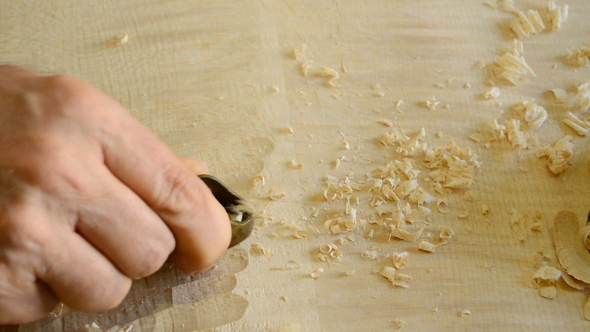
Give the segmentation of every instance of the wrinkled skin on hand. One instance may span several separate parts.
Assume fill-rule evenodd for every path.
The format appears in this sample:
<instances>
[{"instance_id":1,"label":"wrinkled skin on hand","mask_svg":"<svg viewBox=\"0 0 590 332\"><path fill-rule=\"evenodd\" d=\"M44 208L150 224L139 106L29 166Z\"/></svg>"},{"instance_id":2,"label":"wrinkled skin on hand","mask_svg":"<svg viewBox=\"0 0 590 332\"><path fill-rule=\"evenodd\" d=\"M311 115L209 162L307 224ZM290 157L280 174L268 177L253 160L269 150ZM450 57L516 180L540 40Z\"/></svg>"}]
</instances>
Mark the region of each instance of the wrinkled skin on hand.
<instances>
[{"instance_id":1,"label":"wrinkled skin on hand","mask_svg":"<svg viewBox=\"0 0 590 332\"><path fill-rule=\"evenodd\" d=\"M131 286L131 280L153 274L168 258L187 274L202 272L213 265L228 247L231 235L227 214L205 185L195 174L206 172L206 166L195 159L178 158L152 133L132 117L120 104L77 78L66 76L43 77L23 67L0 66L0 324L18 324L44 317L60 300L74 308L86 311L101 311L113 308L123 300Z\"/></svg>"}]
</instances>

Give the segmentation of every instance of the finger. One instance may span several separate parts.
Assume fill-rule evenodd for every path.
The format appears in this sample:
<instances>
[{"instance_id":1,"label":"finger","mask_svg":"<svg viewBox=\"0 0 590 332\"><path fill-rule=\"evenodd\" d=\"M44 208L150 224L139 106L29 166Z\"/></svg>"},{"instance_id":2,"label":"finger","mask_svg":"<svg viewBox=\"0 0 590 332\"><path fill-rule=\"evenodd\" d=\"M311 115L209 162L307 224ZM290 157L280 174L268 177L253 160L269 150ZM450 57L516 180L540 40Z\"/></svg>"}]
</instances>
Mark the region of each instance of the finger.
<instances>
[{"instance_id":1,"label":"finger","mask_svg":"<svg viewBox=\"0 0 590 332\"><path fill-rule=\"evenodd\" d=\"M185 168L175 155L153 134L119 107L121 115L116 131L102 139L106 165L115 176L143 199L166 223L176 238L176 248L170 258L186 273L192 274L206 270L218 260L228 247L231 236L231 228L226 212L201 180ZM122 132L126 135L118 135Z\"/></svg>"},{"instance_id":2,"label":"finger","mask_svg":"<svg viewBox=\"0 0 590 332\"><path fill-rule=\"evenodd\" d=\"M185 168L191 172L196 175L206 174L210 173L209 172L207 165L203 162L197 159L188 157L184 157L178 156L178 158Z\"/></svg>"},{"instance_id":3,"label":"finger","mask_svg":"<svg viewBox=\"0 0 590 332\"><path fill-rule=\"evenodd\" d=\"M104 311L111 309L120 304L127 294L131 285L131 280L118 270L115 266L78 234L69 230L56 227L45 240L47 245L44 255L44 269L39 272L39 278L48 284L56 296L69 306L76 309L89 312Z\"/></svg>"},{"instance_id":4,"label":"finger","mask_svg":"<svg viewBox=\"0 0 590 332\"><path fill-rule=\"evenodd\" d=\"M36 279L34 275L25 273L20 269L10 269L5 265L0 265L0 324L21 324L43 318L45 316L55 308L59 301L48 286L42 282Z\"/></svg>"},{"instance_id":5,"label":"finger","mask_svg":"<svg viewBox=\"0 0 590 332\"><path fill-rule=\"evenodd\" d=\"M87 198L80 207L79 218L76 228L81 235L105 255L124 273L133 280L150 275L158 270L165 262L175 247L175 238L167 226L153 210L127 187L119 181L102 165L93 172L94 177L100 180L90 185L94 192L93 197Z\"/></svg>"}]
</instances>

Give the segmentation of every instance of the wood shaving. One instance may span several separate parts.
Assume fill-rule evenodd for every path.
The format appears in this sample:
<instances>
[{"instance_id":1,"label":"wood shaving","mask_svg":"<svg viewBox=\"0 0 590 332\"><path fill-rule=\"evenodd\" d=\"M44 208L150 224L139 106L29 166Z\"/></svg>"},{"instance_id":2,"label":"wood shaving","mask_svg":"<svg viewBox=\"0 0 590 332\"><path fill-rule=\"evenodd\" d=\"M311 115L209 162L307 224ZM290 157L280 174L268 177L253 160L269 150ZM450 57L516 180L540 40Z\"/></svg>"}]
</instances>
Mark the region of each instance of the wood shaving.
<instances>
[{"instance_id":1,"label":"wood shaving","mask_svg":"<svg viewBox=\"0 0 590 332\"><path fill-rule=\"evenodd\" d=\"M300 269L302 266L303 265L294 260L290 260L288 263L280 267L276 267L271 269L273 270L277 270L282 271Z\"/></svg>"},{"instance_id":2,"label":"wood shaving","mask_svg":"<svg viewBox=\"0 0 590 332\"><path fill-rule=\"evenodd\" d=\"M406 251L399 253L395 252L392 254L392 258L393 264L396 269L400 269L404 268L407 264L408 259L410 254Z\"/></svg>"},{"instance_id":3,"label":"wood shaving","mask_svg":"<svg viewBox=\"0 0 590 332\"><path fill-rule=\"evenodd\" d=\"M356 274L356 270L349 270L345 272L344 275L345 276L352 276Z\"/></svg>"},{"instance_id":4,"label":"wood shaving","mask_svg":"<svg viewBox=\"0 0 590 332\"><path fill-rule=\"evenodd\" d=\"M402 100L398 100L395 105L396 110L401 113L403 113L400 108L404 101Z\"/></svg>"},{"instance_id":5,"label":"wood shaving","mask_svg":"<svg viewBox=\"0 0 590 332\"><path fill-rule=\"evenodd\" d=\"M496 58L492 72L496 77L505 80L513 85L517 85L518 82L524 80L529 75L536 76L532 68L527 63L523 56L519 54L515 49L513 51L504 53L504 54Z\"/></svg>"},{"instance_id":6,"label":"wood shaving","mask_svg":"<svg viewBox=\"0 0 590 332\"><path fill-rule=\"evenodd\" d=\"M250 248L251 253L254 255L262 255L266 256L268 253L268 251L260 244L252 244Z\"/></svg>"},{"instance_id":7,"label":"wood shaving","mask_svg":"<svg viewBox=\"0 0 590 332\"><path fill-rule=\"evenodd\" d=\"M394 267L391 267L385 266L379 273L381 276L387 279L391 282L393 286L398 287L405 288L409 288L409 286L408 281L412 279L412 277L408 275L398 273Z\"/></svg>"},{"instance_id":8,"label":"wood shaving","mask_svg":"<svg viewBox=\"0 0 590 332\"><path fill-rule=\"evenodd\" d=\"M335 70L329 67L323 66L319 69L321 69L320 76L325 77L327 78L326 84L330 87L337 87L336 82L339 78L339 73Z\"/></svg>"},{"instance_id":9,"label":"wood shaving","mask_svg":"<svg viewBox=\"0 0 590 332\"><path fill-rule=\"evenodd\" d=\"M424 227L421 227L413 233L401 228L399 228L393 225L389 225L391 226L391 236L395 237L396 238L410 242L415 242L419 239L422 234Z\"/></svg>"},{"instance_id":10,"label":"wood shaving","mask_svg":"<svg viewBox=\"0 0 590 332\"><path fill-rule=\"evenodd\" d=\"M540 286L546 286L555 285L562 275L562 272L558 269L550 266L544 265L539 268L534 274L532 278L535 283Z\"/></svg>"},{"instance_id":11,"label":"wood shaving","mask_svg":"<svg viewBox=\"0 0 590 332\"><path fill-rule=\"evenodd\" d=\"M541 232L543 229L543 224L540 222L538 221L531 225L531 231L537 232Z\"/></svg>"},{"instance_id":12,"label":"wood shaving","mask_svg":"<svg viewBox=\"0 0 590 332\"><path fill-rule=\"evenodd\" d=\"M566 284L575 289L580 290L585 290L586 288L590 288L590 284L584 282L573 277L567 273L562 273L562 278Z\"/></svg>"},{"instance_id":13,"label":"wood shaving","mask_svg":"<svg viewBox=\"0 0 590 332\"><path fill-rule=\"evenodd\" d=\"M497 87L492 87L491 89L487 91L482 94L482 98L485 100L489 100L498 98L500 95L500 89Z\"/></svg>"},{"instance_id":14,"label":"wood shaving","mask_svg":"<svg viewBox=\"0 0 590 332\"><path fill-rule=\"evenodd\" d=\"M310 277L313 279L318 279L324 271L324 269L322 268L317 268L311 272Z\"/></svg>"},{"instance_id":15,"label":"wood shaving","mask_svg":"<svg viewBox=\"0 0 590 332\"><path fill-rule=\"evenodd\" d=\"M560 103L564 103L566 101L567 97L567 92L563 89L550 89L552 90L548 90L553 96L556 102Z\"/></svg>"},{"instance_id":16,"label":"wood shaving","mask_svg":"<svg viewBox=\"0 0 590 332\"><path fill-rule=\"evenodd\" d=\"M514 119L510 119L505 122L506 134L507 139L511 144L513 149L515 148L524 149L528 148L528 142L527 137L525 133L521 128L521 124L520 120Z\"/></svg>"},{"instance_id":17,"label":"wood shaving","mask_svg":"<svg viewBox=\"0 0 590 332\"><path fill-rule=\"evenodd\" d=\"M293 51L293 56L295 60L299 61L304 60L306 56L305 55L307 48L307 44L305 43L301 43L303 44L299 47L301 48L294 48Z\"/></svg>"},{"instance_id":18,"label":"wood shaving","mask_svg":"<svg viewBox=\"0 0 590 332\"><path fill-rule=\"evenodd\" d=\"M391 127L393 126L392 122L388 121L389 120L382 119L377 121L378 123L383 125L387 127Z\"/></svg>"},{"instance_id":19,"label":"wood shaving","mask_svg":"<svg viewBox=\"0 0 590 332\"><path fill-rule=\"evenodd\" d=\"M431 243L426 240L421 240L418 245L418 249L422 250L423 251L429 252L431 253L435 251L436 247L437 246Z\"/></svg>"},{"instance_id":20,"label":"wood shaving","mask_svg":"<svg viewBox=\"0 0 590 332\"><path fill-rule=\"evenodd\" d=\"M524 117L526 122L530 128L535 129L540 128L546 120L548 116L548 114L545 108L536 104L533 100L529 100L527 101L523 101L513 106L513 110L518 113L524 114Z\"/></svg>"},{"instance_id":21,"label":"wood shaving","mask_svg":"<svg viewBox=\"0 0 590 332\"><path fill-rule=\"evenodd\" d=\"M311 68L311 62L309 61L305 61L300 64L300 69L302 76L307 77L307 75L309 71Z\"/></svg>"},{"instance_id":22,"label":"wood shaving","mask_svg":"<svg viewBox=\"0 0 590 332\"><path fill-rule=\"evenodd\" d=\"M466 83L462 86L466 89L470 89L471 88L471 84L470 83Z\"/></svg>"},{"instance_id":23,"label":"wood shaving","mask_svg":"<svg viewBox=\"0 0 590 332\"><path fill-rule=\"evenodd\" d=\"M445 200L439 199L436 203L437 210L441 213L445 214L450 213L450 209L449 209L447 204Z\"/></svg>"},{"instance_id":24,"label":"wood shaving","mask_svg":"<svg viewBox=\"0 0 590 332\"><path fill-rule=\"evenodd\" d=\"M531 9L528 10L526 15L521 11L516 9L512 12L519 17L512 21L510 25L510 29L516 34L517 38L528 37L534 34L540 33L545 29L545 25L542 18L538 11Z\"/></svg>"},{"instance_id":25,"label":"wood shaving","mask_svg":"<svg viewBox=\"0 0 590 332\"><path fill-rule=\"evenodd\" d=\"M432 96L428 98L429 99L425 101L425 104L428 109L432 111L433 111L437 108L436 107L441 103L435 100L437 99L433 96Z\"/></svg>"},{"instance_id":26,"label":"wood shaving","mask_svg":"<svg viewBox=\"0 0 590 332\"><path fill-rule=\"evenodd\" d=\"M484 60L479 60L474 64L474 68L477 69L482 69L486 67L486 64ZM466 88L470 88L471 87L469 83L466 83Z\"/></svg>"},{"instance_id":27,"label":"wood shaving","mask_svg":"<svg viewBox=\"0 0 590 332\"><path fill-rule=\"evenodd\" d=\"M563 271L567 273L576 279L586 283L590 283L590 254L586 245L587 234L584 230L586 229L574 212L570 211L559 211L554 219L555 244L557 257Z\"/></svg>"},{"instance_id":28,"label":"wood shaving","mask_svg":"<svg viewBox=\"0 0 590 332\"><path fill-rule=\"evenodd\" d=\"M488 205L484 204L482 204L481 207L481 211L482 215L487 215L490 211L490 209Z\"/></svg>"},{"instance_id":29,"label":"wood shaving","mask_svg":"<svg viewBox=\"0 0 590 332\"><path fill-rule=\"evenodd\" d=\"M437 246L448 244L449 240L455 235L455 232L450 228L446 227L441 230L439 234L439 240Z\"/></svg>"},{"instance_id":30,"label":"wood shaving","mask_svg":"<svg viewBox=\"0 0 590 332\"><path fill-rule=\"evenodd\" d=\"M590 122L587 120L583 120L579 119L576 115L569 111L568 111L562 121L563 123L572 129L580 136L586 136L588 133L590 129Z\"/></svg>"},{"instance_id":31,"label":"wood shaving","mask_svg":"<svg viewBox=\"0 0 590 332\"><path fill-rule=\"evenodd\" d=\"M582 112L584 112L590 109L590 81L585 83L578 85L577 88L577 98L579 102L580 110Z\"/></svg>"},{"instance_id":32,"label":"wood shaving","mask_svg":"<svg viewBox=\"0 0 590 332\"><path fill-rule=\"evenodd\" d=\"M276 93L280 92L280 89L276 86L275 85L271 85L269 88L269 92L272 93Z\"/></svg>"},{"instance_id":33,"label":"wood shaving","mask_svg":"<svg viewBox=\"0 0 590 332\"><path fill-rule=\"evenodd\" d=\"M268 198L273 201L279 200L287 196L286 195L284 192L283 192L276 194L275 195L276 190L275 188L271 188L268 193Z\"/></svg>"},{"instance_id":34,"label":"wood shaving","mask_svg":"<svg viewBox=\"0 0 590 332\"><path fill-rule=\"evenodd\" d=\"M302 169L306 166L302 163L299 163L294 159L290 161L290 166L295 169Z\"/></svg>"},{"instance_id":35,"label":"wood shaving","mask_svg":"<svg viewBox=\"0 0 590 332\"><path fill-rule=\"evenodd\" d=\"M473 313L469 310L465 309L460 312L460 317L465 317L470 315Z\"/></svg>"},{"instance_id":36,"label":"wood shaving","mask_svg":"<svg viewBox=\"0 0 590 332\"><path fill-rule=\"evenodd\" d=\"M288 297L284 295L280 297L280 300L284 302L288 302Z\"/></svg>"},{"instance_id":37,"label":"wood shaving","mask_svg":"<svg viewBox=\"0 0 590 332\"><path fill-rule=\"evenodd\" d=\"M116 46L121 46L127 43L128 43L129 37L127 33L125 32L124 31L121 37L117 37L117 39L113 41L113 45Z\"/></svg>"},{"instance_id":38,"label":"wood shaving","mask_svg":"<svg viewBox=\"0 0 590 332\"><path fill-rule=\"evenodd\" d=\"M583 314L585 319L589 321L590 321L590 296L589 296L586 301L583 308Z\"/></svg>"},{"instance_id":39,"label":"wood shaving","mask_svg":"<svg viewBox=\"0 0 590 332\"><path fill-rule=\"evenodd\" d=\"M579 48L574 48L567 50L567 54L565 58L567 64L577 67L588 66L590 59L590 44L586 44Z\"/></svg>"},{"instance_id":40,"label":"wood shaving","mask_svg":"<svg viewBox=\"0 0 590 332\"><path fill-rule=\"evenodd\" d=\"M485 138L481 135L476 133L477 134L473 134L469 136L469 140L470 139L475 142L480 142Z\"/></svg>"},{"instance_id":41,"label":"wood shaving","mask_svg":"<svg viewBox=\"0 0 590 332\"><path fill-rule=\"evenodd\" d=\"M548 7L548 11L546 19L549 25L551 25L553 30L560 30L563 23L567 21L569 14L569 5L558 6L555 1L549 1Z\"/></svg>"},{"instance_id":42,"label":"wood shaving","mask_svg":"<svg viewBox=\"0 0 590 332\"><path fill-rule=\"evenodd\" d=\"M554 146L547 146L542 148L538 150L536 155L540 158L547 157L547 164L552 173L556 175L562 173L569 164L570 160L573 156L574 145L571 143L572 137L568 135L566 135L555 143Z\"/></svg>"},{"instance_id":43,"label":"wood shaving","mask_svg":"<svg viewBox=\"0 0 590 332\"><path fill-rule=\"evenodd\" d=\"M361 253L361 257L362 257L369 260L376 260L378 257L378 252L374 250L368 250L363 253Z\"/></svg>"},{"instance_id":44,"label":"wood shaving","mask_svg":"<svg viewBox=\"0 0 590 332\"><path fill-rule=\"evenodd\" d=\"M557 294L557 290L555 286L544 286L539 289L539 295L544 298L553 300L554 299L555 299Z\"/></svg>"}]
</instances>

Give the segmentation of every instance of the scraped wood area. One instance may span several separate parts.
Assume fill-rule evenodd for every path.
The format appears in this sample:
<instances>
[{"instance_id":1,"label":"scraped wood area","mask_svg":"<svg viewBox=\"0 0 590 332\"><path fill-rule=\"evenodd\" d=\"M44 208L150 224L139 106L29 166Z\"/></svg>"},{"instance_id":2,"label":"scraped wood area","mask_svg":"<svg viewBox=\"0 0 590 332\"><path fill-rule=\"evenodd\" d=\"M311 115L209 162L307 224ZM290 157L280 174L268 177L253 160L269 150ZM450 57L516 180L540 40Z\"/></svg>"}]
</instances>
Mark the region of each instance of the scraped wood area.
<instances>
[{"instance_id":1,"label":"scraped wood area","mask_svg":"<svg viewBox=\"0 0 590 332\"><path fill-rule=\"evenodd\" d=\"M554 216L563 209L585 217L590 207L589 97L590 2L586 0L498 0L476 1L442 0L192 1L89 0L19 1L0 0L0 62L29 66L45 74L63 73L81 77L119 100L179 155L198 157L209 165L212 173L250 201L257 211L257 226L250 239L229 251L217 270L192 279L167 270L138 283L123 306L109 313L92 315L63 310L41 322L21 326L17 331L341 331L590 331L585 291L568 286L561 275L553 241Z\"/></svg>"}]
</instances>

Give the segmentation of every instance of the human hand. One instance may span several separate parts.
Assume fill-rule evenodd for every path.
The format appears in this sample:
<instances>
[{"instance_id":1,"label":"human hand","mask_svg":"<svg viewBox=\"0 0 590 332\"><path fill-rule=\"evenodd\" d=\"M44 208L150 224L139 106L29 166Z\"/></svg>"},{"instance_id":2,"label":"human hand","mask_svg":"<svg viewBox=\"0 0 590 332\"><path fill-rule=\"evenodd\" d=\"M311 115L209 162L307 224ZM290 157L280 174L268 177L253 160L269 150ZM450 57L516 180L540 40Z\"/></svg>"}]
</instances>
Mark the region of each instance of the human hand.
<instances>
[{"instance_id":1,"label":"human hand","mask_svg":"<svg viewBox=\"0 0 590 332\"><path fill-rule=\"evenodd\" d=\"M153 134L136 120L117 102L80 80L69 76L42 77L23 67L0 66L0 324L18 324L44 317L60 300L71 307L85 311L103 311L113 308L123 300L131 286L131 280L153 274L168 258L187 274L202 272L212 266L228 247L231 231L227 214L205 185L193 172L202 173L207 171L203 164L193 159L179 159Z\"/></svg>"}]
</instances>

